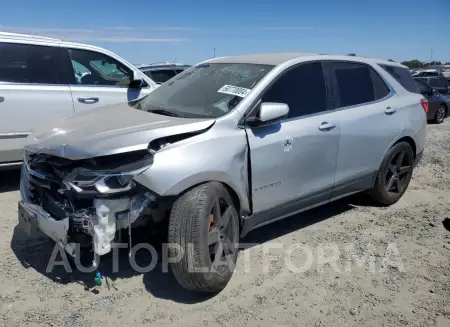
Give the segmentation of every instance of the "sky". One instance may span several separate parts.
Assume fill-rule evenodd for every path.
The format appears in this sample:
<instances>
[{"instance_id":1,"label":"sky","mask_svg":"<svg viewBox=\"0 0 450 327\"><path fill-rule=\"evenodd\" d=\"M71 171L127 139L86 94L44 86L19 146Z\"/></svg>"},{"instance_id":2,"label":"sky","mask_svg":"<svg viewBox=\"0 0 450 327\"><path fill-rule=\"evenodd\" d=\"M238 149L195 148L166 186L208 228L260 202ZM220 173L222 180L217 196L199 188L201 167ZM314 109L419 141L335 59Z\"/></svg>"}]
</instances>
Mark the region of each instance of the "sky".
<instances>
[{"instance_id":1,"label":"sky","mask_svg":"<svg viewBox=\"0 0 450 327\"><path fill-rule=\"evenodd\" d=\"M48 36L105 47L135 64L163 61L174 61L192 64L214 57L254 53L299 52L337 54L355 53L359 55L401 61L412 59L450 61L450 0L271 0L244 0L210 1L201 0L179 1L169 0L161 1L145 0L79 0L75 1L53 0L12 0L1 5L0 31L15 32Z\"/></svg>"}]
</instances>

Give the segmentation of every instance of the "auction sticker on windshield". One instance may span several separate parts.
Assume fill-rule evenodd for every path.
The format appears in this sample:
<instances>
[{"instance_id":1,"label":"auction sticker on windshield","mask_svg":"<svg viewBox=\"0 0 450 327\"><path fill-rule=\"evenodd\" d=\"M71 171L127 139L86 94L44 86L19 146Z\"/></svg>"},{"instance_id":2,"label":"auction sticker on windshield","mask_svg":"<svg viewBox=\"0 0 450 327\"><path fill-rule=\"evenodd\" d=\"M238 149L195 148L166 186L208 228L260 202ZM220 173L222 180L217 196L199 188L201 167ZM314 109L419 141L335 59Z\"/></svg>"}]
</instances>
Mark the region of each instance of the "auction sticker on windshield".
<instances>
[{"instance_id":1,"label":"auction sticker on windshield","mask_svg":"<svg viewBox=\"0 0 450 327\"><path fill-rule=\"evenodd\" d=\"M220 88L217 92L221 93L228 94L241 97L244 97L249 94L251 90L249 89L231 85L224 85L224 86Z\"/></svg>"}]
</instances>

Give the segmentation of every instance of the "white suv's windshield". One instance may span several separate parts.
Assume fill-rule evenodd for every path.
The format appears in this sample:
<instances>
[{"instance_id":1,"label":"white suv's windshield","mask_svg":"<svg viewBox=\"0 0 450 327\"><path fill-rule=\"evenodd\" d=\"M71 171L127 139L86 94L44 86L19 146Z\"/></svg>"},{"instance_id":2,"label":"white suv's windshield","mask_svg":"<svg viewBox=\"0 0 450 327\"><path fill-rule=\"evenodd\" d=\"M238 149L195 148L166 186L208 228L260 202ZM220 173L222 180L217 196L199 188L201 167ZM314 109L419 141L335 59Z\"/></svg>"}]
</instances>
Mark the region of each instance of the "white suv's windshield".
<instances>
[{"instance_id":1,"label":"white suv's windshield","mask_svg":"<svg viewBox=\"0 0 450 327\"><path fill-rule=\"evenodd\" d=\"M216 118L224 115L235 108L238 104L250 91L274 66L270 65L235 63L213 63L209 64L201 64L190 68L181 73L162 85L140 101L131 106L146 111L175 116L186 117L205 117Z\"/></svg>"}]
</instances>

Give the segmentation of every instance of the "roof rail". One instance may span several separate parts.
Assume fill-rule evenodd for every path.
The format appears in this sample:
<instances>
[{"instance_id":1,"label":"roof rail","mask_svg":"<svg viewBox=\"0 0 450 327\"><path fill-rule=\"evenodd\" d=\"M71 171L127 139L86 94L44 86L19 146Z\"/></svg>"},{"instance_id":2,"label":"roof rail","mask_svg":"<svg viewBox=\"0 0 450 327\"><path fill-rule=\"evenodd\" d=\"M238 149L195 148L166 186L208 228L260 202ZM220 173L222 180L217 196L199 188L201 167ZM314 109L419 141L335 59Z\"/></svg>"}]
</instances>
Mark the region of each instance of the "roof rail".
<instances>
[{"instance_id":1,"label":"roof rail","mask_svg":"<svg viewBox=\"0 0 450 327\"><path fill-rule=\"evenodd\" d=\"M62 41L59 39L35 35L23 34L19 33L1 32L0 30L0 37L3 37L13 39L26 39L39 40L58 41Z\"/></svg>"}]
</instances>

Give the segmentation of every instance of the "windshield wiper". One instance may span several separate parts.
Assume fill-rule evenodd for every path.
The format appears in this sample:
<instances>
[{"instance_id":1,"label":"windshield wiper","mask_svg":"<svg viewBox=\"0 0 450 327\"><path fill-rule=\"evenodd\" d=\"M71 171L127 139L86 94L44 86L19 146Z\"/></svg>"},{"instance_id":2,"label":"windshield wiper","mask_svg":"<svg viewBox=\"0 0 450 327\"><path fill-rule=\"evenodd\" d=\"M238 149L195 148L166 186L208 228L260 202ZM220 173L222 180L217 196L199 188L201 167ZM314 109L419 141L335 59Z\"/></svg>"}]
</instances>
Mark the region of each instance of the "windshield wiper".
<instances>
[{"instance_id":1,"label":"windshield wiper","mask_svg":"<svg viewBox=\"0 0 450 327\"><path fill-rule=\"evenodd\" d=\"M163 115L175 117L183 117L183 116L179 114L172 111L171 111L164 109L152 109L150 110L146 110L149 112Z\"/></svg>"}]
</instances>

